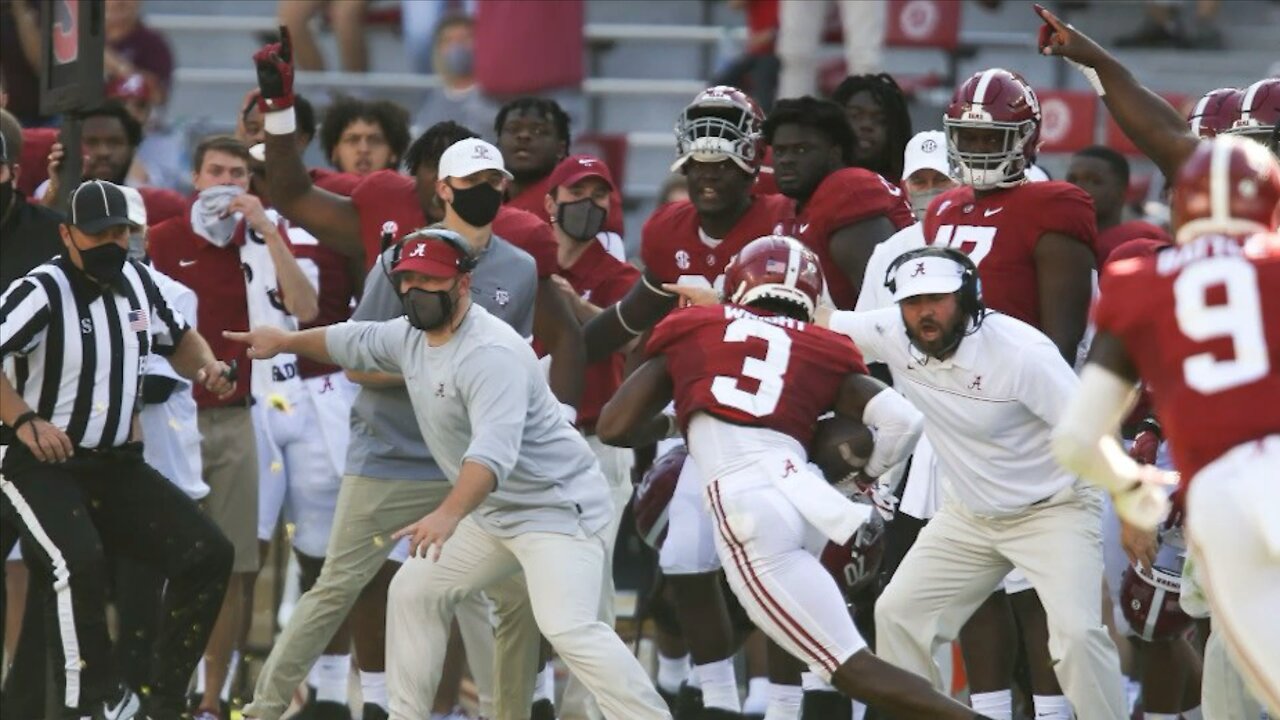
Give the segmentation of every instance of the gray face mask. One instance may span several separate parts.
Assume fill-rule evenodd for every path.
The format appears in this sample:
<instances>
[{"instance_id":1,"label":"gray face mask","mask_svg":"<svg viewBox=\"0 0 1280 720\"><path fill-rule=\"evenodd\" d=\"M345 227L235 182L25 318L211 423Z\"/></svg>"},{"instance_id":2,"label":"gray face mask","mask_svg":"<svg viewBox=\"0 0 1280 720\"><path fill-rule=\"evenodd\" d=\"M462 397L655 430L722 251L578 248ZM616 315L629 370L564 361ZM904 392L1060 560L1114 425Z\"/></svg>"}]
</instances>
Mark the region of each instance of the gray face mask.
<instances>
[{"instance_id":1,"label":"gray face mask","mask_svg":"<svg viewBox=\"0 0 1280 720\"><path fill-rule=\"evenodd\" d=\"M464 45L452 45L444 50L441 59L445 70L455 76L466 77L472 74L474 62L474 54L472 49Z\"/></svg>"},{"instance_id":2,"label":"gray face mask","mask_svg":"<svg viewBox=\"0 0 1280 720\"><path fill-rule=\"evenodd\" d=\"M229 205L234 198L244 193L244 189L233 185L218 185L201 190L192 206L191 217L192 228L195 233L218 247L226 247L230 242L234 231L241 218L239 212L224 216Z\"/></svg>"},{"instance_id":3,"label":"gray face mask","mask_svg":"<svg viewBox=\"0 0 1280 720\"><path fill-rule=\"evenodd\" d=\"M139 229L130 231L128 243L128 258L140 261L144 260L146 255L145 248L145 229Z\"/></svg>"},{"instance_id":4,"label":"gray face mask","mask_svg":"<svg viewBox=\"0 0 1280 720\"><path fill-rule=\"evenodd\" d=\"M932 190L913 192L908 192L909 201L913 212L917 220L922 220L931 202L938 196L950 188L938 188Z\"/></svg>"}]
</instances>

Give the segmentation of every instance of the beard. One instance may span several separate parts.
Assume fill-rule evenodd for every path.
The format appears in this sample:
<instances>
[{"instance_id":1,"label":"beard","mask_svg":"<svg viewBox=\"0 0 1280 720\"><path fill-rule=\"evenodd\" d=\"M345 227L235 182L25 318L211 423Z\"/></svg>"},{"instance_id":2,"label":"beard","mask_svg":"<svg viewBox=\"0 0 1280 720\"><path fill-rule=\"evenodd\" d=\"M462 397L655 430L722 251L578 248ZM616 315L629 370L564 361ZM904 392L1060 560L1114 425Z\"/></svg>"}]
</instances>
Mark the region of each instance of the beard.
<instances>
[{"instance_id":1,"label":"beard","mask_svg":"<svg viewBox=\"0 0 1280 720\"><path fill-rule=\"evenodd\" d=\"M908 326L906 332L911 343L917 349L932 358L943 359L952 354L963 337L968 318L963 315L959 315L948 328L933 320L925 320L918 323L916 328ZM928 341L921 336L926 332L933 336Z\"/></svg>"}]
</instances>

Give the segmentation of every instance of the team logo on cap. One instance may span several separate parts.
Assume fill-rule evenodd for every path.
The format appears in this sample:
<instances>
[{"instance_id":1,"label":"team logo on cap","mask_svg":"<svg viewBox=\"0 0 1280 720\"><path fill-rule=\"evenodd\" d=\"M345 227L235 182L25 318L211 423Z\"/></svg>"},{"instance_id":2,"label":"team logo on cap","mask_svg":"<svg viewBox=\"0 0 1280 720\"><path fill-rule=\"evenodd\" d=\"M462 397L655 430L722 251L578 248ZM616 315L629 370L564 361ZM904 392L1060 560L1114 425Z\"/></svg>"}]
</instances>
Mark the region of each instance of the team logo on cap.
<instances>
[{"instance_id":1,"label":"team logo on cap","mask_svg":"<svg viewBox=\"0 0 1280 720\"><path fill-rule=\"evenodd\" d=\"M473 145L472 159L492 160L488 151L488 147L480 144Z\"/></svg>"},{"instance_id":2,"label":"team logo on cap","mask_svg":"<svg viewBox=\"0 0 1280 720\"><path fill-rule=\"evenodd\" d=\"M687 270L690 266L691 262L689 254L683 250L678 250L675 254L675 262L678 268L682 270Z\"/></svg>"},{"instance_id":3,"label":"team logo on cap","mask_svg":"<svg viewBox=\"0 0 1280 720\"><path fill-rule=\"evenodd\" d=\"M918 262L910 277L922 276L926 274L925 263L923 262Z\"/></svg>"},{"instance_id":4,"label":"team logo on cap","mask_svg":"<svg viewBox=\"0 0 1280 720\"><path fill-rule=\"evenodd\" d=\"M419 241L409 253L408 257L425 257L425 253L426 243Z\"/></svg>"},{"instance_id":5,"label":"team logo on cap","mask_svg":"<svg viewBox=\"0 0 1280 720\"><path fill-rule=\"evenodd\" d=\"M591 167L595 165L597 161L593 158L587 157L582 157L577 160L579 164L585 167Z\"/></svg>"},{"instance_id":6,"label":"team logo on cap","mask_svg":"<svg viewBox=\"0 0 1280 720\"><path fill-rule=\"evenodd\" d=\"M937 148L937 143L932 139L925 139L921 146L921 150L926 153L931 153L935 152Z\"/></svg>"}]
</instances>

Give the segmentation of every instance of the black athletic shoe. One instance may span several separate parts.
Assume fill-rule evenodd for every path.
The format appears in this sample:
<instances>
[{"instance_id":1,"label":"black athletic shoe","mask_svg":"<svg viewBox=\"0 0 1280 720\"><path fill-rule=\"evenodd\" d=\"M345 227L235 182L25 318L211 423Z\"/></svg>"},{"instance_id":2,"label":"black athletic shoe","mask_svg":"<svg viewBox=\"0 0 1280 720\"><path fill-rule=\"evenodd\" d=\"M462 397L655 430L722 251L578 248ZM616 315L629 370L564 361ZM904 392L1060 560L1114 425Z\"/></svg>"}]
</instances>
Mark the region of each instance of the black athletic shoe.
<instances>
[{"instance_id":1,"label":"black athletic shoe","mask_svg":"<svg viewBox=\"0 0 1280 720\"><path fill-rule=\"evenodd\" d=\"M132 690L121 685L111 692L108 698L96 704L91 716L94 720L132 720L142 716L141 700Z\"/></svg>"},{"instance_id":2,"label":"black athletic shoe","mask_svg":"<svg viewBox=\"0 0 1280 720\"><path fill-rule=\"evenodd\" d=\"M387 710L375 703L364 703L361 716L361 720L388 720L389 714Z\"/></svg>"},{"instance_id":3,"label":"black athletic shoe","mask_svg":"<svg viewBox=\"0 0 1280 720\"><path fill-rule=\"evenodd\" d=\"M313 720L352 720L352 715L348 704L334 701L316 701L309 705L312 709L309 717Z\"/></svg>"},{"instance_id":4,"label":"black athletic shoe","mask_svg":"<svg viewBox=\"0 0 1280 720\"><path fill-rule=\"evenodd\" d=\"M704 708L698 716L699 720L743 720L743 715L740 713L721 708Z\"/></svg>"},{"instance_id":5,"label":"black athletic shoe","mask_svg":"<svg viewBox=\"0 0 1280 720\"><path fill-rule=\"evenodd\" d=\"M671 693L665 690L660 686L654 685L660 696L664 701L671 712L674 713L676 709L678 692L676 693Z\"/></svg>"},{"instance_id":6,"label":"black athletic shoe","mask_svg":"<svg viewBox=\"0 0 1280 720\"><path fill-rule=\"evenodd\" d=\"M531 707L530 720L557 720L556 712L553 702L547 699L542 699L534 702Z\"/></svg>"},{"instance_id":7,"label":"black athletic shoe","mask_svg":"<svg viewBox=\"0 0 1280 720\"><path fill-rule=\"evenodd\" d=\"M804 691L800 716L802 720L852 720L852 704L850 699L838 692L820 691Z\"/></svg>"},{"instance_id":8,"label":"black athletic shoe","mask_svg":"<svg viewBox=\"0 0 1280 720\"><path fill-rule=\"evenodd\" d=\"M698 720L703 707L702 689L683 684L677 695L675 708L673 713L675 720Z\"/></svg>"}]
</instances>

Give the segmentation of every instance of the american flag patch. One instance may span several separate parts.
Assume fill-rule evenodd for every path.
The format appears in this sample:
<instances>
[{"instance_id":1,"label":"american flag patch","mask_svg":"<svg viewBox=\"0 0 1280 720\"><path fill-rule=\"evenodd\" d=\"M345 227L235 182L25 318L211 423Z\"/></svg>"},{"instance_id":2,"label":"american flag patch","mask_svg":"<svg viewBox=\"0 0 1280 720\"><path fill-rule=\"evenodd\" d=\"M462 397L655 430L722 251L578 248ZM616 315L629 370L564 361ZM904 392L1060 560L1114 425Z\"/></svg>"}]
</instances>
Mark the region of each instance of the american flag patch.
<instances>
[{"instance_id":1,"label":"american flag patch","mask_svg":"<svg viewBox=\"0 0 1280 720\"><path fill-rule=\"evenodd\" d=\"M139 332L147 330L149 326L147 310L143 309L139 309L128 312L129 330L135 332Z\"/></svg>"},{"instance_id":2,"label":"american flag patch","mask_svg":"<svg viewBox=\"0 0 1280 720\"><path fill-rule=\"evenodd\" d=\"M781 274L785 274L787 267L786 262L780 260L768 259L765 265L765 272L769 274L776 273Z\"/></svg>"}]
</instances>

